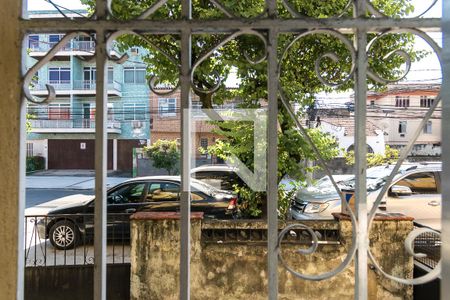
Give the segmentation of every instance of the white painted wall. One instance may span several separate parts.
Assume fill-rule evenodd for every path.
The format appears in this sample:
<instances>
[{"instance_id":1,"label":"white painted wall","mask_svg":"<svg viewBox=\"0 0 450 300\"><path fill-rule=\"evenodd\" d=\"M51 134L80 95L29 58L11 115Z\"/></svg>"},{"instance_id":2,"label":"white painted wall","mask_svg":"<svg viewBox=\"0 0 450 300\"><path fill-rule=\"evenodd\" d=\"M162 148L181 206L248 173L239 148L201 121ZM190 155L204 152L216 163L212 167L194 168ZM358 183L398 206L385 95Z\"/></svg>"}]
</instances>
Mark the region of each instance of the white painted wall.
<instances>
[{"instance_id":1,"label":"white painted wall","mask_svg":"<svg viewBox=\"0 0 450 300\"><path fill-rule=\"evenodd\" d=\"M341 148L345 151L352 145L354 144L354 136L345 136L345 127L339 127L326 122L322 122L320 128L323 131L335 136L339 144L339 148ZM375 130L377 135L373 136L366 136L367 144L373 149L374 153L384 154L385 148L385 140L383 131L379 130Z\"/></svg>"},{"instance_id":2,"label":"white painted wall","mask_svg":"<svg viewBox=\"0 0 450 300\"><path fill-rule=\"evenodd\" d=\"M44 140L28 140L27 143L32 143L33 145L33 155L36 156L41 156L45 158L45 169L48 169L48 140L46 139L42 139Z\"/></svg>"}]
</instances>

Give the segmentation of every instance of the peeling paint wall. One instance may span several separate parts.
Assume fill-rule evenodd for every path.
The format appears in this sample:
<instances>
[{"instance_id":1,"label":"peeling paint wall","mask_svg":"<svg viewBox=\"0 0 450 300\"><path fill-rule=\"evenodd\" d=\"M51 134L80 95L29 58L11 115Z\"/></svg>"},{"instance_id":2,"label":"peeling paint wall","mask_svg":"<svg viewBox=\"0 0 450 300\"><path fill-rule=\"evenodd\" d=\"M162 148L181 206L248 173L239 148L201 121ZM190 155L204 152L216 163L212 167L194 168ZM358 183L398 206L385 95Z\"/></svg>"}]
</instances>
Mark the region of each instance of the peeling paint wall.
<instances>
[{"instance_id":1,"label":"peeling paint wall","mask_svg":"<svg viewBox=\"0 0 450 300\"><path fill-rule=\"evenodd\" d=\"M262 222L250 223L241 221L219 222L213 223L205 222L200 219L193 219L191 231L191 299L267 299L267 289L268 285L266 257L267 253L265 243L219 243L213 244L202 242L201 231L210 228L236 229L247 228L265 228L266 224ZM149 219L142 216L138 219L132 220L131 285L131 299L178 299L179 282L179 219ZM411 278L413 273L413 259L406 255L403 245L404 240L413 227L412 220L404 220L375 221L370 234L372 252L386 272L404 278ZM300 245L283 244L282 249L283 256L291 267L304 274L316 274L330 271L342 262L350 247L352 231L350 220L342 220L333 222L314 222L313 227L317 229L338 229L341 239L341 245L320 245L316 253L306 256L295 253ZM279 270L279 299L353 299L355 277L353 264L338 275L324 281L309 281L298 279L280 265ZM412 299L412 287L398 284L376 273L371 269L369 273L369 299Z\"/></svg>"}]
</instances>

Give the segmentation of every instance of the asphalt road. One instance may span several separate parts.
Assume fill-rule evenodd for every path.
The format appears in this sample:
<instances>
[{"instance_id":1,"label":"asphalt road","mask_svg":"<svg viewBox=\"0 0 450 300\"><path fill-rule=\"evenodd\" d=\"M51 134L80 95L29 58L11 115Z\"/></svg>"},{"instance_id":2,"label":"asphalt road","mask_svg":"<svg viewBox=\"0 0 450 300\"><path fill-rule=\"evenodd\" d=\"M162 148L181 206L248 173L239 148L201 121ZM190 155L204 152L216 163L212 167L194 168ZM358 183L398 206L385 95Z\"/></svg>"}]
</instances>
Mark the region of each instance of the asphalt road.
<instances>
[{"instance_id":1,"label":"asphalt road","mask_svg":"<svg viewBox=\"0 0 450 300\"><path fill-rule=\"evenodd\" d=\"M79 190L57 189L26 189L26 208L28 208L48 201L75 194L79 194L92 195L94 194L94 190Z\"/></svg>"}]
</instances>

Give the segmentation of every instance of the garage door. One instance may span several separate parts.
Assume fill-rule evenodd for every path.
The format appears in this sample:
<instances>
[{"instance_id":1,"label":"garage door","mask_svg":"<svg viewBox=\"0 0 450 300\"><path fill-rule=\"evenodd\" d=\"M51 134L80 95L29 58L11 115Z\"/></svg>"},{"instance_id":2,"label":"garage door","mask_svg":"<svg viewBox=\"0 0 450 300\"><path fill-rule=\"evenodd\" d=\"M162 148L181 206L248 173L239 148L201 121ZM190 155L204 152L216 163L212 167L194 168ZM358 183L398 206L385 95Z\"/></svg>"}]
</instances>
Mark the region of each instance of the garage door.
<instances>
[{"instance_id":1,"label":"garage door","mask_svg":"<svg viewBox=\"0 0 450 300\"><path fill-rule=\"evenodd\" d=\"M68 139L66 140L48 140L48 169L95 169L95 140L72 140ZM108 169L112 169L112 140L108 140L108 156L107 160L108 164Z\"/></svg>"}]
</instances>

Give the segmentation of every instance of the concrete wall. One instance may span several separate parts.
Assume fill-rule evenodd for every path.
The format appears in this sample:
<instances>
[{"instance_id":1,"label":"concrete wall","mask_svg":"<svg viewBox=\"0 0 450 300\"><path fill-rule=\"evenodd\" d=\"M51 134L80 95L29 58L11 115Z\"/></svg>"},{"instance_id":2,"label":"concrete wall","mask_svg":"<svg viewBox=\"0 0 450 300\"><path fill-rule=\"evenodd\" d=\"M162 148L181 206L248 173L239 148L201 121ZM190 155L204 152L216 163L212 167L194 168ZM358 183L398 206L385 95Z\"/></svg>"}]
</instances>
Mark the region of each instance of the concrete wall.
<instances>
[{"instance_id":1,"label":"concrete wall","mask_svg":"<svg viewBox=\"0 0 450 300\"><path fill-rule=\"evenodd\" d=\"M267 273L267 243L264 238L256 242L246 240L233 242L227 241L208 243L202 235L202 231L227 229L237 232L239 237L243 229L261 230L265 233L266 223L256 221L202 221L198 214L193 213L191 223L191 299L267 299L268 280ZM139 213L132 216L131 227L131 299L178 299L179 279L179 215L172 213ZM413 229L412 218L402 219L384 219L376 220L370 233L371 250L386 272L405 278L411 278L413 274L413 261L411 257L406 256L403 244L406 235ZM319 246L318 251L307 256L296 253L297 249L306 245L282 244L282 255L291 267L304 274L315 274L327 272L337 267L345 257L350 247L352 231L350 220L341 217L338 221L311 222L309 225L318 230L329 229L338 231L341 244ZM295 277L279 264L279 299L353 299L355 276L353 264L332 279L317 282L301 280ZM397 284L369 270L369 299L412 299L412 287Z\"/></svg>"},{"instance_id":2,"label":"concrete wall","mask_svg":"<svg viewBox=\"0 0 450 300\"><path fill-rule=\"evenodd\" d=\"M19 212L24 209L19 203L19 193L25 191L19 189L19 175L26 170L19 168L19 149L26 146L20 144L20 126L26 123L21 124L20 109L22 104L21 97L21 44L19 18L19 14L21 10L21 1L13 0L4 0L2 4L2 16L0 20L0 39L2 43L0 50L0 73L3 77L0 81L0 111L2 116L0 120L0 164L1 168L0 177L0 190L8 192L8 197L2 197L0 213L0 239L5 246L0 247L0 299L16 299L16 289L21 286L18 275L18 261L19 249L18 236Z\"/></svg>"}]
</instances>

